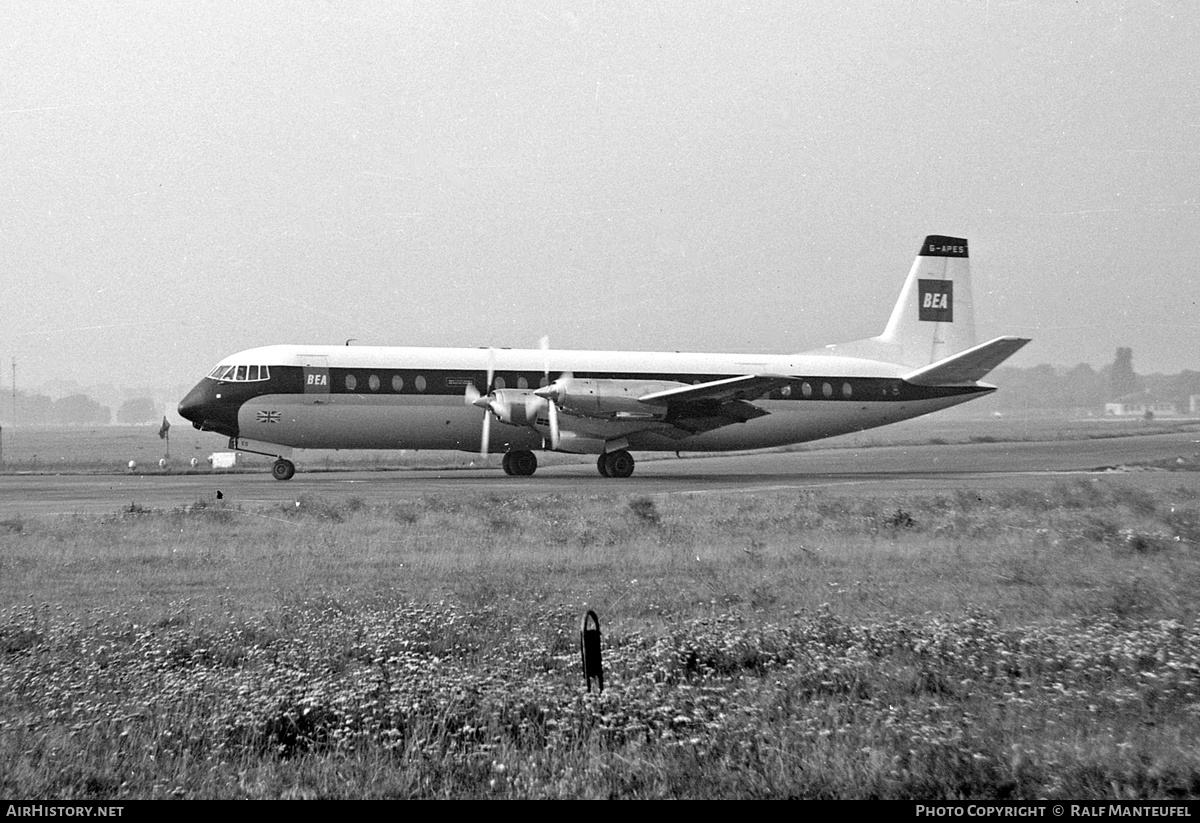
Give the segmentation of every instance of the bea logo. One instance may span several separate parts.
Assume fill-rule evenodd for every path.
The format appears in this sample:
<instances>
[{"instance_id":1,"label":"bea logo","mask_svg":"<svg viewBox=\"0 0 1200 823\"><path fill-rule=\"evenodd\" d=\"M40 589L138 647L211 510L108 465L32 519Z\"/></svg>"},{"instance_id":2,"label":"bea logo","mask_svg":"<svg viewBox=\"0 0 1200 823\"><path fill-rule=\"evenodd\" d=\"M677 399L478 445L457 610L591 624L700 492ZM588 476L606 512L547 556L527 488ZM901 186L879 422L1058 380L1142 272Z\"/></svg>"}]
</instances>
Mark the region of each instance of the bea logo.
<instances>
[{"instance_id":1,"label":"bea logo","mask_svg":"<svg viewBox=\"0 0 1200 823\"><path fill-rule=\"evenodd\" d=\"M323 386L328 385L327 375L321 374L310 374L307 377L307 385L314 386Z\"/></svg>"},{"instance_id":2,"label":"bea logo","mask_svg":"<svg viewBox=\"0 0 1200 823\"><path fill-rule=\"evenodd\" d=\"M920 321L945 322L953 322L953 281L945 280L919 279L918 286L919 311L918 316Z\"/></svg>"}]
</instances>

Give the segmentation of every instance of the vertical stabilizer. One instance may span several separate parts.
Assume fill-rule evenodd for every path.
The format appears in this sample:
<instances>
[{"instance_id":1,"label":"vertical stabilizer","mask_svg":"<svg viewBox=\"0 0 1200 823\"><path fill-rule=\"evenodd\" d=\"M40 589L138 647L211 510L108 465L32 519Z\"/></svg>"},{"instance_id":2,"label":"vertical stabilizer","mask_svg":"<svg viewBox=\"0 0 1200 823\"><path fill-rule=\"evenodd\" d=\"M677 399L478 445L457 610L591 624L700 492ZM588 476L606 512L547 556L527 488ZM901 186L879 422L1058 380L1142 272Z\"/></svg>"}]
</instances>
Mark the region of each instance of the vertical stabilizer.
<instances>
[{"instance_id":1,"label":"vertical stabilizer","mask_svg":"<svg viewBox=\"0 0 1200 823\"><path fill-rule=\"evenodd\" d=\"M974 346L976 342L967 239L932 235L925 238L904 284L884 332L877 337L827 347L823 353L880 360L918 368L937 362Z\"/></svg>"}]
</instances>

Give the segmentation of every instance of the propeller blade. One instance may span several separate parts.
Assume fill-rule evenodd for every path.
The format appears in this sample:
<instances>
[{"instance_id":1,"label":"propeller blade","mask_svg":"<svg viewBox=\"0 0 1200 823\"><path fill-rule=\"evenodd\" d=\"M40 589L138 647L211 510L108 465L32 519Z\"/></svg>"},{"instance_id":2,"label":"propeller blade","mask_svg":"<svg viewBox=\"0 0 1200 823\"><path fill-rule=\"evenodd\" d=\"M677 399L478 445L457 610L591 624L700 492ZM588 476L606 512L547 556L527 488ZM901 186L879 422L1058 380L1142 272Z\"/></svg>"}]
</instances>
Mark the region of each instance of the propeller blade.
<instances>
[{"instance_id":1,"label":"propeller blade","mask_svg":"<svg viewBox=\"0 0 1200 823\"><path fill-rule=\"evenodd\" d=\"M490 436L490 422L492 415L492 384L494 379L495 365L495 349L488 347L487 380L483 394L474 386L473 382L468 384L465 394L465 399L468 404L482 408L484 412L481 435L480 455L485 458L489 456Z\"/></svg>"},{"instance_id":2,"label":"propeller blade","mask_svg":"<svg viewBox=\"0 0 1200 823\"><path fill-rule=\"evenodd\" d=\"M559 448L560 438L558 414L557 404L551 399L548 403L548 412L550 427L550 432L551 448L556 451Z\"/></svg>"},{"instance_id":3,"label":"propeller blade","mask_svg":"<svg viewBox=\"0 0 1200 823\"><path fill-rule=\"evenodd\" d=\"M495 366L495 350L489 346L488 354L487 382L485 388L485 393L491 393L494 378Z\"/></svg>"},{"instance_id":4,"label":"propeller blade","mask_svg":"<svg viewBox=\"0 0 1200 823\"><path fill-rule=\"evenodd\" d=\"M550 442L552 450L558 450L560 442L560 434L557 402L560 395L559 389L549 379L550 366L549 357L549 336L543 336L539 342L543 355L543 372L545 380L545 385L534 392L535 395L541 397L547 401L548 409L548 416L550 427Z\"/></svg>"},{"instance_id":5,"label":"propeller blade","mask_svg":"<svg viewBox=\"0 0 1200 823\"><path fill-rule=\"evenodd\" d=\"M482 429L480 453L482 457L486 458L489 454L490 438L490 422L492 415L490 410L485 410Z\"/></svg>"}]
</instances>

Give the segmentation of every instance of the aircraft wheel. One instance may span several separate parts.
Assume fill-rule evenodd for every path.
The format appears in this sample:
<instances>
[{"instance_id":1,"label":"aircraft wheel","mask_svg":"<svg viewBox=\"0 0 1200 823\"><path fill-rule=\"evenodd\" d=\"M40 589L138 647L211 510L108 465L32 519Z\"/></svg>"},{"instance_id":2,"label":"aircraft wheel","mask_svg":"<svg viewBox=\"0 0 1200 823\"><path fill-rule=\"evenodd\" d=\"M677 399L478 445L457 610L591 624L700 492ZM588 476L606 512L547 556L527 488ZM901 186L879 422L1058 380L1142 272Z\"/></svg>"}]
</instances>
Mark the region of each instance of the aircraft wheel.
<instances>
[{"instance_id":1,"label":"aircraft wheel","mask_svg":"<svg viewBox=\"0 0 1200 823\"><path fill-rule=\"evenodd\" d=\"M295 465L291 461L280 458L272 465L272 475L276 480L283 481L289 480L295 475Z\"/></svg>"},{"instance_id":2,"label":"aircraft wheel","mask_svg":"<svg viewBox=\"0 0 1200 823\"><path fill-rule=\"evenodd\" d=\"M511 473L515 476L532 476L535 472L537 468L537 460L536 456L533 452L525 450L520 450L508 453L510 459Z\"/></svg>"},{"instance_id":3,"label":"aircraft wheel","mask_svg":"<svg viewBox=\"0 0 1200 823\"><path fill-rule=\"evenodd\" d=\"M622 449L617 451L607 454L607 466L609 475L616 478L628 478L634 473L635 463L633 456L626 450Z\"/></svg>"},{"instance_id":4,"label":"aircraft wheel","mask_svg":"<svg viewBox=\"0 0 1200 823\"><path fill-rule=\"evenodd\" d=\"M506 475L512 476L514 474L511 457L512 457L512 452L507 452L503 454L502 463L502 467Z\"/></svg>"},{"instance_id":5,"label":"aircraft wheel","mask_svg":"<svg viewBox=\"0 0 1200 823\"><path fill-rule=\"evenodd\" d=\"M604 477L611 477L608 466L608 454L602 454L598 456L597 467L600 474Z\"/></svg>"}]
</instances>

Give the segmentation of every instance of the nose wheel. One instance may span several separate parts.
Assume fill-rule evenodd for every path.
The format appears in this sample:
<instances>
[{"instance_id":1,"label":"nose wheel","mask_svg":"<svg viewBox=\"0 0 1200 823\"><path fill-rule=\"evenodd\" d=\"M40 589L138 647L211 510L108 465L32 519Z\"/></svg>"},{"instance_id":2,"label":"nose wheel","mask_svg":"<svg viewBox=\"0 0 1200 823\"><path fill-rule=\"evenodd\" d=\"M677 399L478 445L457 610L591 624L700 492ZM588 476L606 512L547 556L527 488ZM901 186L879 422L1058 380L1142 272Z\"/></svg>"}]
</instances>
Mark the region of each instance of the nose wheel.
<instances>
[{"instance_id":1,"label":"nose wheel","mask_svg":"<svg viewBox=\"0 0 1200 823\"><path fill-rule=\"evenodd\" d=\"M281 481L291 480L295 473L295 465L291 461L280 458L272 465L272 475L274 479Z\"/></svg>"}]
</instances>

